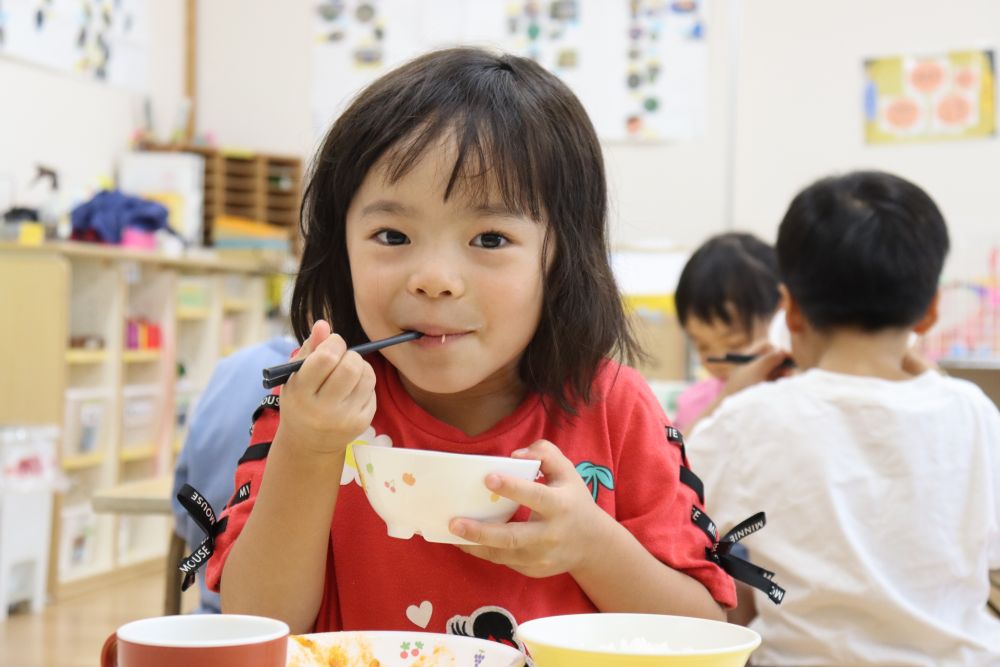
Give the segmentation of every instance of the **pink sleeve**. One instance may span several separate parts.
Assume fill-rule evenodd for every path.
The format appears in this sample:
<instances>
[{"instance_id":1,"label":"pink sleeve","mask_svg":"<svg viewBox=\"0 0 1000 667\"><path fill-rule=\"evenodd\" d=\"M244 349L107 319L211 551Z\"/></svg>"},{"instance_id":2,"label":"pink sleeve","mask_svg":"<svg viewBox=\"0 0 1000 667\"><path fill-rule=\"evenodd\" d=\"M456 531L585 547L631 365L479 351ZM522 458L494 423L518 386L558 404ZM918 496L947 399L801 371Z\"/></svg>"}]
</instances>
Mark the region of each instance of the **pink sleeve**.
<instances>
[{"instance_id":1,"label":"pink sleeve","mask_svg":"<svg viewBox=\"0 0 1000 667\"><path fill-rule=\"evenodd\" d=\"M697 382L679 395L677 399L677 413L673 423L682 433L687 431L705 408L709 406L722 391L723 383L715 378L711 378Z\"/></svg>"}]
</instances>

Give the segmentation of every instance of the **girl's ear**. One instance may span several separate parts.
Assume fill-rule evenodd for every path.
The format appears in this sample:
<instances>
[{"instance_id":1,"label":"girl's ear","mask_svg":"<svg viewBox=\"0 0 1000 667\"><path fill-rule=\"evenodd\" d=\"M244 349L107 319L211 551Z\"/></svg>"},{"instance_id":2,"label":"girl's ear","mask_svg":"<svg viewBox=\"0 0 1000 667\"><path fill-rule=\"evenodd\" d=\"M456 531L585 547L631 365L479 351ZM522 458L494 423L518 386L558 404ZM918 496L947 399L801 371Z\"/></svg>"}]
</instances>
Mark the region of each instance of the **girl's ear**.
<instances>
[{"instance_id":1,"label":"girl's ear","mask_svg":"<svg viewBox=\"0 0 1000 667\"><path fill-rule=\"evenodd\" d=\"M795 333L800 333L806 328L806 321L799 306L795 300L791 295L783 283L779 287L781 298L781 307L785 310L786 325L789 331Z\"/></svg>"},{"instance_id":2,"label":"girl's ear","mask_svg":"<svg viewBox=\"0 0 1000 667\"><path fill-rule=\"evenodd\" d=\"M925 333L937 322L938 318L940 295L940 290L935 294L930 304L921 319L913 327L914 332L921 335Z\"/></svg>"}]
</instances>

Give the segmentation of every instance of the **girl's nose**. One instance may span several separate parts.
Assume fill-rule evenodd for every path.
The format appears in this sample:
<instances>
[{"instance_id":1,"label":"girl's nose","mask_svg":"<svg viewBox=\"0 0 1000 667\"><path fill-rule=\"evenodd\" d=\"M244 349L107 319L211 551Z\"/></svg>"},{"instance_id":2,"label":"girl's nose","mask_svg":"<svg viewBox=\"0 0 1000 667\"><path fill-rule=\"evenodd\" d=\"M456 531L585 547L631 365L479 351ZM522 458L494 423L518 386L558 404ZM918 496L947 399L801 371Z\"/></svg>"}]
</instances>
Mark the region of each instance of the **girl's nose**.
<instances>
[{"instance_id":1,"label":"girl's nose","mask_svg":"<svg viewBox=\"0 0 1000 667\"><path fill-rule=\"evenodd\" d=\"M427 261L420 268L412 273L407 284L407 288L412 294L432 298L460 297L464 292L464 283L456 270L448 269L445 263Z\"/></svg>"}]
</instances>

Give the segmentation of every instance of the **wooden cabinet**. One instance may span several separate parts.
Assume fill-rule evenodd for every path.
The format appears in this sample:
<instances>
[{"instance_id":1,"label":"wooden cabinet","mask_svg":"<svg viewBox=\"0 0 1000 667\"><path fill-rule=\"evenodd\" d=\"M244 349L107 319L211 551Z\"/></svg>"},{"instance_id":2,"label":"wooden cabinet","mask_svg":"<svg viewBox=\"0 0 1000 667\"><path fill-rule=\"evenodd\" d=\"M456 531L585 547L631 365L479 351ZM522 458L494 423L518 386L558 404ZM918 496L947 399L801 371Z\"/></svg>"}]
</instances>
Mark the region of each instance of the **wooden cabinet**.
<instances>
[{"instance_id":1,"label":"wooden cabinet","mask_svg":"<svg viewBox=\"0 0 1000 667\"><path fill-rule=\"evenodd\" d=\"M56 244L34 248L0 243L0 308L5 323L0 329L0 424L56 424L61 428L60 463L70 485L55 502L49 589L58 597L128 568L161 561L166 551L171 518L149 516L119 517L93 513L89 500L96 488L168 474L184 438L188 418L218 359L237 348L263 340L268 336L266 294L268 267L231 261L174 259L89 244ZM143 323L145 332L138 336L128 323Z\"/></svg>"},{"instance_id":2,"label":"wooden cabinet","mask_svg":"<svg viewBox=\"0 0 1000 667\"><path fill-rule=\"evenodd\" d=\"M299 209L302 192L302 163L300 158L293 156L222 150L199 146L143 145L144 150L191 152L205 158L203 213L204 245L214 246L213 228L215 219L220 216L233 216L285 228L297 248Z\"/></svg>"}]
</instances>

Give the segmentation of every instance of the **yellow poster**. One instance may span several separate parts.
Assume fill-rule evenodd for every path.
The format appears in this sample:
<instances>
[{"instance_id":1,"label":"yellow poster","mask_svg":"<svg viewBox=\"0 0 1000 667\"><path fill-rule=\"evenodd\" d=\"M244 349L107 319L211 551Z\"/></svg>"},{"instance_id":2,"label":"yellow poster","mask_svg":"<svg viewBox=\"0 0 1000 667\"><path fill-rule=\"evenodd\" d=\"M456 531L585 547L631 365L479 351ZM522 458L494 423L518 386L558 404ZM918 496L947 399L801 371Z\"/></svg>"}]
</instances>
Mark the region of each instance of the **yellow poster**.
<instances>
[{"instance_id":1,"label":"yellow poster","mask_svg":"<svg viewBox=\"0 0 1000 667\"><path fill-rule=\"evenodd\" d=\"M931 56L905 56L870 59L865 62L865 134L867 143L894 143L935 140L953 140L993 136L995 132L995 80L993 52L988 50L950 52Z\"/></svg>"}]
</instances>

